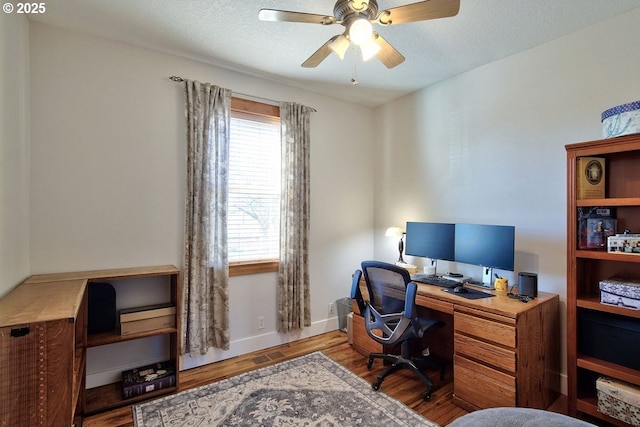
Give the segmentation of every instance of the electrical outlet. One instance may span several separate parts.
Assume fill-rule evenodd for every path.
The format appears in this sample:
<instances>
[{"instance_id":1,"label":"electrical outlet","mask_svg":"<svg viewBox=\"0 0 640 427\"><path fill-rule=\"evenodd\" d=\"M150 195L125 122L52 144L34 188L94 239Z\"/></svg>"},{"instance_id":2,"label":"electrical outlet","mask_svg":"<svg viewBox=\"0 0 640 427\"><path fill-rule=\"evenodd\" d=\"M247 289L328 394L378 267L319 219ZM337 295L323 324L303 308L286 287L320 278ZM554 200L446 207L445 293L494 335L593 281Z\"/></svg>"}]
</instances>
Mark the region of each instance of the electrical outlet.
<instances>
[{"instance_id":1,"label":"electrical outlet","mask_svg":"<svg viewBox=\"0 0 640 427\"><path fill-rule=\"evenodd\" d=\"M257 320L258 320L258 323L257 328L260 329L264 329L265 327L264 320L264 316L259 316Z\"/></svg>"},{"instance_id":2,"label":"electrical outlet","mask_svg":"<svg viewBox=\"0 0 640 427\"><path fill-rule=\"evenodd\" d=\"M333 303L329 303L328 306L328 314L333 314L334 312L334 305Z\"/></svg>"}]
</instances>

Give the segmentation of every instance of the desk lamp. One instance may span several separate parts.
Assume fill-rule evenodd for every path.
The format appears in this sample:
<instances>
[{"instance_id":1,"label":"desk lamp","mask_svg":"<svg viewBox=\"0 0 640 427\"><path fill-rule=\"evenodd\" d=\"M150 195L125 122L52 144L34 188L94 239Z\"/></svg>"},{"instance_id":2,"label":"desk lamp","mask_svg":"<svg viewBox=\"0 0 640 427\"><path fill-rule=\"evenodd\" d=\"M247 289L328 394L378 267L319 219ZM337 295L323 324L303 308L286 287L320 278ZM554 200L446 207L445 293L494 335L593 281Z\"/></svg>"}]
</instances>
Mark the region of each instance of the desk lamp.
<instances>
[{"instance_id":1,"label":"desk lamp","mask_svg":"<svg viewBox=\"0 0 640 427\"><path fill-rule=\"evenodd\" d=\"M402 228L398 227L390 227L386 230L385 237L399 237L398 250L399 248L399 258L397 262L405 264L405 262L402 255L404 250L404 245L403 238L406 233Z\"/></svg>"}]
</instances>

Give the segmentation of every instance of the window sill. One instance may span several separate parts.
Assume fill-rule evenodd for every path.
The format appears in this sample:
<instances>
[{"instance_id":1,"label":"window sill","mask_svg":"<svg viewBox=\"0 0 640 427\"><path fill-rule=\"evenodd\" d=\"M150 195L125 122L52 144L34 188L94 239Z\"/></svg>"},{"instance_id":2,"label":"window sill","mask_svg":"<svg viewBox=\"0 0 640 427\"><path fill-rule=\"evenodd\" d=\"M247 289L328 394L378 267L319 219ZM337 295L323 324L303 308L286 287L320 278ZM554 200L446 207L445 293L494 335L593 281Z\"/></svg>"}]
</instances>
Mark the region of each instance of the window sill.
<instances>
[{"instance_id":1,"label":"window sill","mask_svg":"<svg viewBox=\"0 0 640 427\"><path fill-rule=\"evenodd\" d=\"M256 261L238 262L234 262L229 264L229 276L235 276L255 274L263 273L268 272L277 272L279 268L279 260L275 259L276 260L264 260Z\"/></svg>"}]
</instances>

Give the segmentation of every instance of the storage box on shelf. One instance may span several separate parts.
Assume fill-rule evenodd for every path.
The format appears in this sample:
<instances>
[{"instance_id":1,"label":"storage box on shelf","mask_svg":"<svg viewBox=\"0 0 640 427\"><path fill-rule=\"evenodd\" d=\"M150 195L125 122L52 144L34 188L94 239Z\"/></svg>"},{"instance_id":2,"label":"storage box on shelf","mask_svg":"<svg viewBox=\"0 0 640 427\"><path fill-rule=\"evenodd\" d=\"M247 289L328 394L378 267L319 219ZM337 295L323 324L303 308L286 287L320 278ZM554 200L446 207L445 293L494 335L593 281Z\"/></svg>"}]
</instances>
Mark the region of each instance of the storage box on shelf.
<instances>
[{"instance_id":1,"label":"storage box on shelf","mask_svg":"<svg viewBox=\"0 0 640 427\"><path fill-rule=\"evenodd\" d=\"M630 424L634 426L640 426L640 388L634 386L623 382L604 377L599 377L596 383L598 398L598 410L602 413Z\"/></svg>"},{"instance_id":2,"label":"storage box on shelf","mask_svg":"<svg viewBox=\"0 0 640 427\"><path fill-rule=\"evenodd\" d=\"M616 348L624 347L629 338L623 323L640 323L640 311L617 305L602 303L600 283L614 277L624 277L630 280L640 280L640 257L621 253L609 253L606 246L601 248L585 248L580 245L579 209L584 211L594 207L614 209L618 229L640 232L640 134L567 145L567 354L568 398L569 413L574 416L583 413L599 418L615 425L625 426L629 424L599 412L596 383L602 375L635 385L640 385L640 371L637 366L611 357ZM605 194L602 198L585 199L579 197L577 183L579 177L578 158L599 157L604 159L606 170ZM596 324L600 327L609 327L614 333L609 338L616 341L595 353L591 352L588 339L580 339L591 335ZM605 323L593 321L604 317Z\"/></svg>"},{"instance_id":3,"label":"storage box on shelf","mask_svg":"<svg viewBox=\"0 0 640 427\"><path fill-rule=\"evenodd\" d=\"M176 307L170 303L168 304L160 304L120 310L120 315L121 335L129 335L135 333L146 332L166 328L175 328L176 324Z\"/></svg>"},{"instance_id":4,"label":"storage box on shelf","mask_svg":"<svg viewBox=\"0 0 640 427\"><path fill-rule=\"evenodd\" d=\"M601 116L602 128L604 138L610 138L624 135L640 133L640 101L635 101L610 108L604 111Z\"/></svg>"},{"instance_id":5,"label":"storage box on shelf","mask_svg":"<svg viewBox=\"0 0 640 427\"><path fill-rule=\"evenodd\" d=\"M596 310L581 310L579 314L579 350L580 354L633 369L640 370L640 360L636 349L640 349L640 319Z\"/></svg>"},{"instance_id":6,"label":"storage box on shelf","mask_svg":"<svg viewBox=\"0 0 640 427\"><path fill-rule=\"evenodd\" d=\"M633 309L640 309L640 280L635 280L624 278L620 278L614 277L600 282L599 286L601 294L601 303L608 304Z\"/></svg>"}]
</instances>

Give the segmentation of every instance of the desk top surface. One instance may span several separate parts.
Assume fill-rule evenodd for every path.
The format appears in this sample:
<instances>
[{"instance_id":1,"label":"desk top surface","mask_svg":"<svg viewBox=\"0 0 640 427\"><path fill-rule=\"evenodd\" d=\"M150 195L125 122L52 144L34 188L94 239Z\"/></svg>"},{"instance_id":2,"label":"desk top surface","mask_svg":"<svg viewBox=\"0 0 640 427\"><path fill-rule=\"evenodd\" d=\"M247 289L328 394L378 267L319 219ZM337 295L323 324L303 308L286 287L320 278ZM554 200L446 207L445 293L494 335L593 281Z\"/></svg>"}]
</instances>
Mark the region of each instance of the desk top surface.
<instances>
[{"instance_id":1,"label":"desk top surface","mask_svg":"<svg viewBox=\"0 0 640 427\"><path fill-rule=\"evenodd\" d=\"M75 318L81 305L86 286L86 280L77 279L46 283L36 283L18 286L0 300L0 327L5 327L38 322Z\"/></svg>"},{"instance_id":2,"label":"desk top surface","mask_svg":"<svg viewBox=\"0 0 640 427\"><path fill-rule=\"evenodd\" d=\"M441 311L452 313L454 306L460 306L467 307L515 318L520 314L532 309L539 305L551 300L559 298L558 294L543 292L538 292L538 296L528 302L523 302L518 299L511 298L504 294L497 293L495 290L488 290L475 287L470 287L496 296L477 299L469 299L457 294L447 292L441 287L426 284L418 283L418 294L416 300L416 304L420 306L426 306Z\"/></svg>"},{"instance_id":3,"label":"desk top surface","mask_svg":"<svg viewBox=\"0 0 640 427\"><path fill-rule=\"evenodd\" d=\"M494 290L488 290L473 286L469 286L470 289L479 290L496 296L477 299L469 299L457 294L446 292L444 288L438 286L415 282L418 286L418 292L416 298L416 305L425 307L446 313L453 314L455 307L465 307L497 314L515 319L522 314L552 300L559 300L559 295L554 293L542 292L538 292L538 296L528 302L523 302L518 299L510 298L505 294L501 294ZM366 300L367 298L367 292L365 280L363 278L360 283L360 288Z\"/></svg>"}]
</instances>

